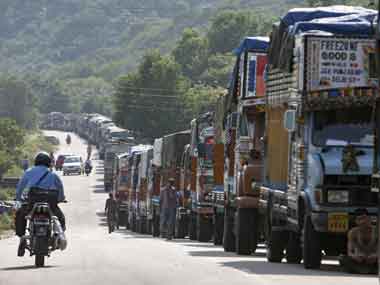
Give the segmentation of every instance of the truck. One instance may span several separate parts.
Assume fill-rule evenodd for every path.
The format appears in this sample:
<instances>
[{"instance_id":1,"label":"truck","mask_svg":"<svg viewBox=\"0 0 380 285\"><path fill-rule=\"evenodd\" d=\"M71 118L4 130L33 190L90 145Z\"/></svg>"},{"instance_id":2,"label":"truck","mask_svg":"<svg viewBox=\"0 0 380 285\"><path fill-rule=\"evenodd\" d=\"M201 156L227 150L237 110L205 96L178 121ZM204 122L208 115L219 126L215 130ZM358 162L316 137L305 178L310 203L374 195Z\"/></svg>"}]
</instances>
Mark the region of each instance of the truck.
<instances>
[{"instance_id":1,"label":"truck","mask_svg":"<svg viewBox=\"0 0 380 285\"><path fill-rule=\"evenodd\" d=\"M104 183L105 191L108 192L112 191L114 187L114 183L116 175L116 164L115 166L116 156L119 154L129 152L131 148L133 145L133 141L129 142L123 141L113 141L108 143L107 142L105 149L104 172Z\"/></svg>"},{"instance_id":2,"label":"truck","mask_svg":"<svg viewBox=\"0 0 380 285\"><path fill-rule=\"evenodd\" d=\"M158 237L160 234L160 219L159 208L160 192L161 178L162 156L162 152L163 138L158 138L154 140L153 149L153 156L150 162L148 172L148 183L147 206L147 212L148 226L153 237Z\"/></svg>"},{"instance_id":3,"label":"truck","mask_svg":"<svg viewBox=\"0 0 380 285\"><path fill-rule=\"evenodd\" d=\"M262 139L264 135L266 114L265 85L265 72L267 64L267 50L269 46L269 37L246 37L234 51L237 58L232 78L231 87L226 101L231 102L227 111L227 132L229 137L226 141L226 176L224 212L224 250L229 251L234 251L238 254L248 255L255 252L262 230L262 221L259 217L259 188L263 181L263 148Z\"/></svg>"},{"instance_id":4,"label":"truck","mask_svg":"<svg viewBox=\"0 0 380 285\"><path fill-rule=\"evenodd\" d=\"M191 207L189 221L189 236L191 240L197 240L203 242L207 242L211 240L213 236L213 216L214 210L212 200L212 194L214 186L213 152L215 143L214 139L213 112L208 112L191 121L191 132L189 153L190 157L190 185Z\"/></svg>"},{"instance_id":5,"label":"truck","mask_svg":"<svg viewBox=\"0 0 380 285\"><path fill-rule=\"evenodd\" d=\"M130 174L128 171L128 160L131 153L123 153L116 156L116 165L117 163L116 169L117 169L115 182L114 185L114 196L116 200L117 208L117 213L116 226L118 230L120 226L124 226L125 228L129 228L128 219L129 210L128 207L129 190L128 183L128 179Z\"/></svg>"},{"instance_id":6,"label":"truck","mask_svg":"<svg viewBox=\"0 0 380 285\"><path fill-rule=\"evenodd\" d=\"M335 256L346 253L347 241L347 233L354 224L354 211L358 208L366 208L376 222L378 195L371 191L371 178L374 156L374 138L373 107L379 95L375 59L376 45L373 36L372 22L377 14L374 10L354 7L336 6L311 9L291 9L273 29L268 55L269 64L267 69L266 92L266 130L264 138L264 181L260 188L260 212L266 217L264 226L266 230L267 258L269 262L281 262L285 256L288 263L300 263L302 259L304 268L320 268L323 256Z\"/></svg>"},{"instance_id":7,"label":"truck","mask_svg":"<svg viewBox=\"0 0 380 285\"><path fill-rule=\"evenodd\" d=\"M225 137L224 124L225 106L227 97L227 93L219 97L216 103L213 122L214 127L215 131L214 138L215 144L213 148L213 161L214 183L212 193L213 215L213 239L214 245L223 245L224 225L224 216L225 200L224 185L225 163Z\"/></svg>"},{"instance_id":8,"label":"truck","mask_svg":"<svg viewBox=\"0 0 380 285\"><path fill-rule=\"evenodd\" d=\"M148 196L148 170L149 164L153 156L153 146L147 145L140 151L142 152L135 154L138 158L139 162L138 169L138 180L136 190L136 205L134 210L136 213L136 232L144 234L150 234L151 232L148 222L147 198Z\"/></svg>"},{"instance_id":9,"label":"truck","mask_svg":"<svg viewBox=\"0 0 380 285\"><path fill-rule=\"evenodd\" d=\"M153 162L154 168L151 172L153 176L153 180L150 184L150 192L149 196L151 200L149 203L151 208L149 217L152 228L152 232L153 236L159 236L160 232L159 226L160 224L160 194L163 188L167 186L169 178L175 178L175 185L176 189L180 189L180 166L184 147L190 140L190 131L187 130L167 135L160 140L156 140L153 149ZM159 182L159 188L158 185L158 180Z\"/></svg>"}]
</instances>

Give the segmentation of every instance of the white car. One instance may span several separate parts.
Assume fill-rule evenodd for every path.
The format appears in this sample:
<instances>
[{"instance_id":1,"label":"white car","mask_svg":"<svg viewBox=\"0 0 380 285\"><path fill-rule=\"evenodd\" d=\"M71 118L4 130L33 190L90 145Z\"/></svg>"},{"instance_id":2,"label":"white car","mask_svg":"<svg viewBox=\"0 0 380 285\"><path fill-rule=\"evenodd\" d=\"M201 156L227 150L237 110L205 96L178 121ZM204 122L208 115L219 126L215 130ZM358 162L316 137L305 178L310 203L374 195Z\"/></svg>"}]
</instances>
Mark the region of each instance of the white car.
<instances>
[{"instance_id":1,"label":"white car","mask_svg":"<svg viewBox=\"0 0 380 285\"><path fill-rule=\"evenodd\" d=\"M83 171L83 162L81 157L79 156L69 156L65 158L63 165L63 176L75 173L76 174L81 175Z\"/></svg>"}]
</instances>

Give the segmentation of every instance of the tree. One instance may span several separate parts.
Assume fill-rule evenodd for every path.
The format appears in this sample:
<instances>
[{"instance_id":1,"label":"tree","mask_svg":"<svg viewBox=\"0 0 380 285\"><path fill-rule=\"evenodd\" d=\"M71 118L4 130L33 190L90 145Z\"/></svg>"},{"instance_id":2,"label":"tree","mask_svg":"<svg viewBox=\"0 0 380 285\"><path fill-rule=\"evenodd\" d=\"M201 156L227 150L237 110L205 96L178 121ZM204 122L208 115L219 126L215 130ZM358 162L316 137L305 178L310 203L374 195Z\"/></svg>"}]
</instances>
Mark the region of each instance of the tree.
<instances>
[{"instance_id":1,"label":"tree","mask_svg":"<svg viewBox=\"0 0 380 285\"><path fill-rule=\"evenodd\" d=\"M42 113L57 112L69 113L72 112L72 105L71 98L68 94L63 91L62 85L57 82L52 82L46 81L44 84L44 94L40 98L39 108Z\"/></svg>"},{"instance_id":2,"label":"tree","mask_svg":"<svg viewBox=\"0 0 380 285\"><path fill-rule=\"evenodd\" d=\"M16 163L18 158L20 154L19 146L23 144L24 138L24 132L17 124L14 120L6 118L0 118L0 179L13 164Z\"/></svg>"},{"instance_id":3,"label":"tree","mask_svg":"<svg viewBox=\"0 0 380 285\"><path fill-rule=\"evenodd\" d=\"M26 82L15 77L6 75L0 78L0 117L5 117L14 119L19 125L25 128L34 128L36 124L36 101L34 96L32 92L30 92L30 88Z\"/></svg>"},{"instance_id":4,"label":"tree","mask_svg":"<svg viewBox=\"0 0 380 285\"><path fill-rule=\"evenodd\" d=\"M257 35L258 24L255 20L255 18L251 12L239 11L232 11L228 10L220 13L213 19L207 35L209 46L210 52L214 54L217 53L222 53L231 52L239 43L245 36L252 35Z\"/></svg>"},{"instance_id":5,"label":"tree","mask_svg":"<svg viewBox=\"0 0 380 285\"><path fill-rule=\"evenodd\" d=\"M114 106L115 112L114 119L124 127L145 134L146 137L151 138L159 137L167 133L182 129L185 123L183 115L184 110L183 91L187 83L181 75L180 68L178 64L169 56L163 56L156 50L148 52L143 58L141 63L135 73L131 73L119 79L117 87L114 97Z\"/></svg>"},{"instance_id":6,"label":"tree","mask_svg":"<svg viewBox=\"0 0 380 285\"><path fill-rule=\"evenodd\" d=\"M192 29L185 29L180 40L177 44L172 53L176 61L181 67L183 74L191 79L191 80L196 81L199 77L201 73L205 70L207 66L208 50L208 46L207 39L203 37L196 31Z\"/></svg>"}]
</instances>

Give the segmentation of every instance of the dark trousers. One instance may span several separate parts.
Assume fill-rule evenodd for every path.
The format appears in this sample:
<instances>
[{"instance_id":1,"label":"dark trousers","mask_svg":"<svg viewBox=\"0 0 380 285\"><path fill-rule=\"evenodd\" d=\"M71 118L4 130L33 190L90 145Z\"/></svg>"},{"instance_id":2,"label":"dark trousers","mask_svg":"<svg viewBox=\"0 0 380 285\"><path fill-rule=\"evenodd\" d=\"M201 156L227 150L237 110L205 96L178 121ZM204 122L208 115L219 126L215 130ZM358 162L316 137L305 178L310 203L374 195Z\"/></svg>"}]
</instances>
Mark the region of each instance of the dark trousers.
<instances>
[{"instance_id":1,"label":"dark trousers","mask_svg":"<svg viewBox=\"0 0 380 285\"><path fill-rule=\"evenodd\" d=\"M360 263L360 262L355 261L352 257L344 255L343 255L339 257L339 259L340 265L343 267L346 272L357 274L376 274L378 270L378 265L377 263L373 264Z\"/></svg>"},{"instance_id":2,"label":"dark trousers","mask_svg":"<svg viewBox=\"0 0 380 285\"><path fill-rule=\"evenodd\" d=\"M26 231L27 221L26 222L26 217L29 213L31 210L30 206L27 205L23 205L16 213L15 221L16 235L20 237L24 236ZM65 217L58 205L51 205L50 208L53 213L59 220L63 230L65 231L66 229L66 224Z\"/></svg>"},{"instance_id":3,"label":"dark trousers","mask_svg":"<svg viewBox=\"0 0 380 285\"><path fill-rule=\"evenodd\" d=\"M176 208L162 208L161 211L160 215L161 215L160 219L161 225L161 233L163 234L165 233L167 238L172 238L174 232L176 216Z\"/></svg>"}]
</instances>

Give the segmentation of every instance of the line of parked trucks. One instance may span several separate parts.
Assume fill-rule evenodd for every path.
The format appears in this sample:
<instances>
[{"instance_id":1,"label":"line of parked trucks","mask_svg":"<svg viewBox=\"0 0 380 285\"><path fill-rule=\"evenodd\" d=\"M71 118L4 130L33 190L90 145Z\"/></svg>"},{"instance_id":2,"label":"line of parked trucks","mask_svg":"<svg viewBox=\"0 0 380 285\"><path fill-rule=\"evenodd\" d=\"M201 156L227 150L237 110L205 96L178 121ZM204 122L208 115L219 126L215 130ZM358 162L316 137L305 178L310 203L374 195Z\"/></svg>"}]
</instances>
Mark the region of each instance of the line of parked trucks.
<instances>
[{"instance_id":1,"label":"line of parked trucks","mask_svg":"<svg viewBox=\"0 0 380 285\"><path fill-rule=\"evenodd\" d=\"M188 130L167 135L154 140L153 145L136 145L132 139L113 152L111 182L106 188L114 192L118 202L120 225L137 232L160 236L159 193L172 176L179 193L175 232L176 237L223 245L224 250L246 255L254 253L259 242L266 242L268 262L280 262L285 258L288 263L303 263L305 268L320 268L322 258L346 253L347 233L354 225L354 210L366 207L376 224L378 210L379 128L377 52L374 28L377 11L357 7L336 6L308 9L292 9L274 26L270 37L246 37L234 51L236 60L227 94L219 98L214 111L200 116L191 121ZM87 126L79 130L86 132Z\"/></svg>"}]
</instances>

